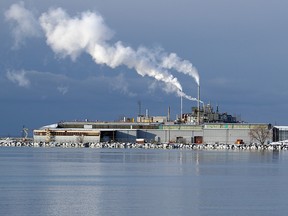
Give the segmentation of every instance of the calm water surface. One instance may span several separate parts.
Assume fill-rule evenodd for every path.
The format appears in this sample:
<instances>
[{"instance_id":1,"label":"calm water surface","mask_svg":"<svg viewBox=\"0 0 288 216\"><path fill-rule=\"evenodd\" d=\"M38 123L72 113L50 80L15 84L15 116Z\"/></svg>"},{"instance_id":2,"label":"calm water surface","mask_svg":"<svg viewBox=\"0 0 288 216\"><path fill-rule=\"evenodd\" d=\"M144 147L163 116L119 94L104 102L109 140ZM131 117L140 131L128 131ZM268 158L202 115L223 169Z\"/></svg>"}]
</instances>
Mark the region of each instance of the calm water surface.
<instances>
[{"instance_id":1,"label":"calm water surface","mask_svg":"<svg viewBox=\"0 0 288 216\"><path fill-rule=\"evenodd\" d=\"M65 215L69 216L90 215L115 215L119 216L136 215L199 215L203 216L210 215L217 216L246 215L287 215L288 209L288 152L211 151L173 150L117 149L82 149L38 148L9 148L1 147L0 152L0 215L21 215L38 216Z\"/></svg>"}]
</instances>

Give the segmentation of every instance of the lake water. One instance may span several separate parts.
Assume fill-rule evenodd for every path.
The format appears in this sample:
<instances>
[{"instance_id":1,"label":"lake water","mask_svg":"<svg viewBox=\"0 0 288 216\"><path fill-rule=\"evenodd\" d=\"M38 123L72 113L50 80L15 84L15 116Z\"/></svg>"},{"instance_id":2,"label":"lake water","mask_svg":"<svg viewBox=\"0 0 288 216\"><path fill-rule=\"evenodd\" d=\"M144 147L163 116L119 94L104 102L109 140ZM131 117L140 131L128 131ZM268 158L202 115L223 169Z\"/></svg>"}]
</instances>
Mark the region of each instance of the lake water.
<instances>
[{"instance_id":1,"label":"lake water","mask_svg":"<svg viewBox=\"0 0 288 216\"><path fill-rule=\"evenodd\" d=\"M9 148L1 147L0 152L0 215L7 216L27 215L32 216L75 215L115 215L120 216L135 215L185 215L202 216L211 215L215 216L280 215L287 215L288 209L288 152L259 151L255 152L243 151L218 151L127 149L76 149L48 148Z\"/></svg>"}]
</instances>

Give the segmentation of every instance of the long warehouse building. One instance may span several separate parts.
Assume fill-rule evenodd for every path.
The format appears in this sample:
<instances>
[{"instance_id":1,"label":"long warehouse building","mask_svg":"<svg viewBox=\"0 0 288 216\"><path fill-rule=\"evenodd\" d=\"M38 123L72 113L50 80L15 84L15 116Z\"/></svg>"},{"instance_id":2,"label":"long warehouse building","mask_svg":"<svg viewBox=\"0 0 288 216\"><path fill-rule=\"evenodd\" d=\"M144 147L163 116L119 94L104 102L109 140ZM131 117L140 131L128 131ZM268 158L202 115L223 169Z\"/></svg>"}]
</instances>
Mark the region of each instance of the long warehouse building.
<instances>
[{"instance_id":1,"label":"long warehouse building","mask_svg":"<svg viewBox=\"0 0 288 216\"><path fill-rule=\"evenodd\" d=\"M250 134L251 129L259 127L264 127L271 131L271 136L267 141L268 143L273 141L273 131L270 124L229 123L205 123L201 125L166 123L154 123L116 122L61 122L56 124L45 126L39 129L33 131L33 137L35 142L79 142L83 143L90 142L135 142L141 140L153 143L182 143L186 144L197 143L223 143L227 144L244 143L252 143L253 141Z\"/></svg>"}]
</instances>

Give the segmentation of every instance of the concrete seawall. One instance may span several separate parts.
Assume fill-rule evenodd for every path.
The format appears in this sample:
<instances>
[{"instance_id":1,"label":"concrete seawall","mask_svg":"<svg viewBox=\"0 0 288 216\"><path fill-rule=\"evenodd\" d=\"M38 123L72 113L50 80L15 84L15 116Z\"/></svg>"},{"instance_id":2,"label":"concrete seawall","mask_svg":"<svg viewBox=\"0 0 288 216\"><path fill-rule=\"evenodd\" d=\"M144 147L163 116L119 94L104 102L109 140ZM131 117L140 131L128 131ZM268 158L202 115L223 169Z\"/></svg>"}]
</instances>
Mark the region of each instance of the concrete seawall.
<instances>
[{"instance_id":1,"label":"concrete seawall","mask_svg":"<svg viewBox=\"0 0 288 216\"><path fill-rule=\"evenodd\" d=\"M288 150L288 144L281 144L273 145L265 144L267 145L253 144L192 144L170 143L163 143L159 144L149 143L140 144L136 143L121 143L117 142L113 143L73 143L69 142L65 143L65 142L61 143L49 142L27 142L21 141L8 140L0 142L0 147L30 147L63 148L136 148L141 149L139 148L146 149L180 149L203 150L275 150L279 151L284 150Z\"/></svg>"}]
</instances>

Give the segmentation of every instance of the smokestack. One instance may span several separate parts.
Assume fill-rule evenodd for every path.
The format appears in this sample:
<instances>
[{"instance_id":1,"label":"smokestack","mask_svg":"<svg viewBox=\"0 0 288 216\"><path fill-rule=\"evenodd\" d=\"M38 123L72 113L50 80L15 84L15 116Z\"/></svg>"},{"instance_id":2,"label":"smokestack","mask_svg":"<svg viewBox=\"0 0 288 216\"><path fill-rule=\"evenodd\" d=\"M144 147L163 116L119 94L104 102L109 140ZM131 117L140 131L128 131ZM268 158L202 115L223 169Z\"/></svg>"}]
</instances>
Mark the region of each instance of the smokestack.
<instances>
[{"instance_id":1,"label":"smokestack","mask_svg":"<svg viewBox=\"0 0 288 216\"><path fill-rule=\"evenodd\" d=\"M170 119L170 105L168 108L168 118L167 120L169 123Z\"/></svg>"},{"instance_id":2,"label":"smokestack","mask_svg":"<svg viewBox=\"0 0 288 216\"><path fill-rule=\"evenodd\" d=\"M198 125L200 125L200 83L198 83L198 103L197 101L198 105L197 103L198 108L197 117Z\"/></svg>"},{"instance_id":3,"label":"smokestack","mask_svg":"<svg viewBox=\"0 0 288 216\"><path fill-rule=\"evenodd\" d=\"M139 108L138 112L138 116L141 116L141 101L138 101L138 108Z\"/></svg>"},{"instance_id":4,"label":"smokestack","mask_svg":"<svg viewBox=\"0 0 288 216\"><path fill-rule=\"evenodd\" d=\"M182 124L182 120L183 108L183 98L182 93L180 98L181 98L180 104L181 102L180 107L180 120Z\"/></svg>"}]
</instances>

